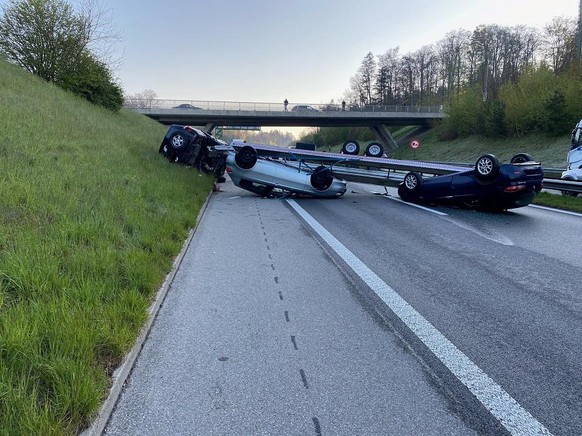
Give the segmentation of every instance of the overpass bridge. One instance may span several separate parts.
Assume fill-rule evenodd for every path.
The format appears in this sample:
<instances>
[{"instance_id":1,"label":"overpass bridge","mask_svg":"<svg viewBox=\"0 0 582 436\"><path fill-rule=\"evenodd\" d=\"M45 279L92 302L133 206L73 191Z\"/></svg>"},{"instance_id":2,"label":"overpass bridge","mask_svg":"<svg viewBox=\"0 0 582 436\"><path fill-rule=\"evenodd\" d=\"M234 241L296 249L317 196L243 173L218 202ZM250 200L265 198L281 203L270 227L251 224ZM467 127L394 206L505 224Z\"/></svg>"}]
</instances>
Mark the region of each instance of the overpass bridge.
<instances>
[{"instance_id":1,"label":"overpass bridge","mask_svg":"<svg viewBox=\"0 0 582 436\"><path fill-rule=\"evenodd\" d=\"M282 103L268 103L207 101L155 100L132 102L125 106L166 125L175 124L199 126L210 132L216 127L255 127L266 126L299 127L370 127L378 140L391 149L396 149L397 145L387 126L430 126L433 122L445 118L442 107L412 106L383 106L371 105L359 107L346 107L344 111L340 105L328 104L289 104L287 111Z\"/></svg>"}]
</instances>

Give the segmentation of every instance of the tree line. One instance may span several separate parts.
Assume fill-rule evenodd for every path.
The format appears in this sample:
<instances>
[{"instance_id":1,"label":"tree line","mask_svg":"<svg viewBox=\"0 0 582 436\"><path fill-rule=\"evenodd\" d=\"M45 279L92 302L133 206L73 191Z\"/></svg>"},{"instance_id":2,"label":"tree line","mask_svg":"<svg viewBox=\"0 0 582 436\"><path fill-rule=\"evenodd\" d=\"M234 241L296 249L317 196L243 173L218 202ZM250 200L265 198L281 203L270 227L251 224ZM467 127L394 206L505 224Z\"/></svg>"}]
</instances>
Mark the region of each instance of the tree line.
<instances>
[{"instance_id":1,"label":"tree line","mask_svg":"<svg viewBox=\"0 0 582 436\"><path fill-rule=\"evenodd\" d=\"M580 60L578 44L578 23L574 18L556 17L541 30L526 26L481 25L471 32L461 29L447 33L443 39L414 52L401 55L397 46L375 57L370 51L364 58L356 73L350 79L346 99L349 105L400 105L429 106L442 105L449 116L443 123L441 131L445 139L477 133L495 137L524 134L533 131L540 131L552 134L564 134L564 129L582 116L579 110L582 93L580 89Z\"/></svg>"}]
</instances>

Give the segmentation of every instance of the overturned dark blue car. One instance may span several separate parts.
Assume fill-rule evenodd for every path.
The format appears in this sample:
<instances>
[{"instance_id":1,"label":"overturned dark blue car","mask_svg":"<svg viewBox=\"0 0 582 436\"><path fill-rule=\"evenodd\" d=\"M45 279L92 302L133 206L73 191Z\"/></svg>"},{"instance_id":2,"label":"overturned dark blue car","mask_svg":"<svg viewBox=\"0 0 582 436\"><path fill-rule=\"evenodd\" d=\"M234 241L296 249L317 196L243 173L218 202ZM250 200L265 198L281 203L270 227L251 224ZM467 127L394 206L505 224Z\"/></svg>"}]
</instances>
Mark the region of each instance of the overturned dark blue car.
<instances>
[{"instance_id":1,"label":"overturned dark blue car","mask_svg":"<svg viewBox=\"0 0 582 436\"><path fill-rule=\"evenodd\" d=\"M419 172L410 172L406 174L398 189L398 194L404 201L413 202L454 204L467 207L494 210L502 210L528 206L543 187L543 170L540 163L533 160L531 156L525 153L520 153L513 156L509 164L500 164L499 160L493 154L486 154L479 157L473 168L458 172L430 177L423 177Z\"/></svg>"}]
</instances>

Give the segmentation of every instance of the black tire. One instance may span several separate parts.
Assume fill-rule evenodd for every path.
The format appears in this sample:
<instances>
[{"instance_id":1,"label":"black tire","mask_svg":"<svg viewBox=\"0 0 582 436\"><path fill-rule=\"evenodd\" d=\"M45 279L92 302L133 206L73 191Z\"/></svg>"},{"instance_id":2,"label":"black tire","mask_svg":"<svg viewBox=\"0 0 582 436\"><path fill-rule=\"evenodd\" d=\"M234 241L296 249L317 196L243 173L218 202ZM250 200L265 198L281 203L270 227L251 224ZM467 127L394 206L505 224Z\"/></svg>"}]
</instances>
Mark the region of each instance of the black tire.
<instances>
[{"instance_id":1,"label":"black tire","mask_svg":"<svg viewBox=\"0 0 582 436\"><path fill-rule=\"evenodd\" d=\"M533 160L532 156L526 153L518 153L511 158L510 163L512 164L519 163L523 163L533 161Z\"/></svg>"},{"instance_id":2,"label":"black tire","mask_svg":"<svg viewBox=\"0 0 582 436\"><path fill-rule=\"evenodd\" d=\"M403 182L399 186L398 193L402 200L407 201L411 201L417 199L419 196L422 183L422 176L417 172L408 172L404 177Z\"/></svg>"},{"instance_id":3,"label":"black tire","mask_svg":"<svg viewBox=\"0 0 582 436\"><path fill-rule=\"evenodd\" d=\"M174 133L170 136L169 141L170 147L175 150L178 151L184 150L188 145L190 141L190 137L185 133L180 131Z\"/></svg>"},{"instance_id":4,"label":"black tire","mask_svg":"<svg viewBox=\"0 0 582 436\"><path fill-rule=\"evenodd\" d=\"M313 172L310 177L310 182L312 187L317 191L324 191L328 189L333 182L333 177L331 171L329 167L322 166L318 166Z\"/></svg>"},{"instance_id":5,"label":"black tire","mask_svg":"<svg viewBox=\"0 0 582 436\"><path fill-rule=\"evenodd\" d=\"M342 153L350 155L358 155L360 151L360 147L358 142L354 140L350 140L345 142L342 147Z\"/></svg>"},{"instance_id":6,"label":"black tire","mask_svg":"<svg viewBox=\"0 0 582 436\"><path fill-rule=\"evenodd\" d=\"M238 167L242 169L249 169L253 168L257 161L258 157L257 151L251 146L247 145L242 147L236 154L235 161Z\"/></svg>"},{"instance_id":7,"label":"black tire","mask_svg":"<svg viewBox=\"0 0 582 436\"><path fill-rule=\"evenodd\" d=\"M373 142L374 143L371 143L367 146L365 151L365 155L371 157L382 157L384 154L384 148L382 144Z\"/></svg>"},{"instance_id":8,"label":"black tire","mask_svg":"<svg viewBox=\"0 0 582 436\"><path fill-rule=\"evenodd\" d=\"M491 154L485 154L478 158L475 164L475 174L478 181L485 182L492 182L497 176L499 172L500 166L499 159L498 161L497 157Z\"/></svg>"}]
</instances>

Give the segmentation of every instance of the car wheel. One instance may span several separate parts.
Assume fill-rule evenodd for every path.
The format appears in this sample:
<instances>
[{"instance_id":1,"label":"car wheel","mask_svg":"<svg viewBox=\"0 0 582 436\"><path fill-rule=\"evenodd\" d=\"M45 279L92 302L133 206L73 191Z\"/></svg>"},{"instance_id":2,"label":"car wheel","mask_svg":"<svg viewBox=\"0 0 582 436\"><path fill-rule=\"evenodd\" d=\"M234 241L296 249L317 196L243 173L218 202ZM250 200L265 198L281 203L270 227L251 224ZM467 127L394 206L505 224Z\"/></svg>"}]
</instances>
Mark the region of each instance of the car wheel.
<instances>
[{"instance_id":1,"label":"car wheel","mask_svg":"<svg viewBox=\"0 0 582 436\"><path fill-rule=\"evenodd\" d=\"M475 174L478 180L485 182L489 182L495 179L498 175L500 166L499 161L495 155L489 154L485 154L478 158L475 165Z\"/></svg>"},{"instance_id":2,"label":"car wheel","mask_svg":"<svg viewBox=\"0 0 582 436\"><path fill-rule=\"evenodd\" d=\"M419 173L415 172L408 172L404 177L403 182L399 186L398 193L401 198L406 201L410 201L416 199L419 195L420 189L422 182L422 177Z\"/></svg>"},{"instance_id":3,"label":"car wheel","mask_svg":"<svg viewBox=\"0 0 582 436\"><path fill-rule=\"evenodd\" d=\"M370 143L367 147L365 151L365 155L371 157L382 157L384 153L384 149L382 145L378 143Z\"/></svg>"},{"instance_id":4,"label":"car wheel","mask_svg":"<svg viewBox=\"0 0 582 436\"><path fill-rule=\"evenodd\" d=\"M533 161L533 160L532 156L526 153L518 153L511 158L510 162L511 164L528 162Z\"/></svg>"},{"instance_id":5,"label":"car wheel","mask_svg":"<svg viewBox=\"0 0 582 436\"><path fill-rule=\"evenodd\" d=\"M345 142L342 147L342 152L345 154L354 155L358 155L360 150L360 147L358 142L354 140L350 140L350 141Z\"/></svg>"},{"instance_id":6,"label":"car wheel","mask_svg":"<svg viewBox=\"0 0 582 436\"><path fill-rule=\"evenodd\" d=\"M185 133L181 132L175 132L170 136L169 141L171 147L175 150L180 150L184 149L187 145L189 141L188 137Z\"/></svg>"},{"instance_id":7,"label":"car wheel","mask_svg":"<svg viewBox=\"0 0 582 436\"><path fill-rule=\"evenodd\" d=\"M324 191L328 189L333 182L333 177L331 171L329 167L322 166L318 166L313 172L310 177L310 181L311 185L315 190L320 191Z\"/></svg>"},{"instance_id":8,"label":"car wheel","mask_svg":"<svg viewBox=\"0 0 582 436\"><path fill-rule=\"evenodd\" d=\"M238 167L242 169L249 169L253 168L256 163L258 157L257 152L252 146L247 145L242 147L236 154L235 161Z\"/></svg>"}]
</instances>

